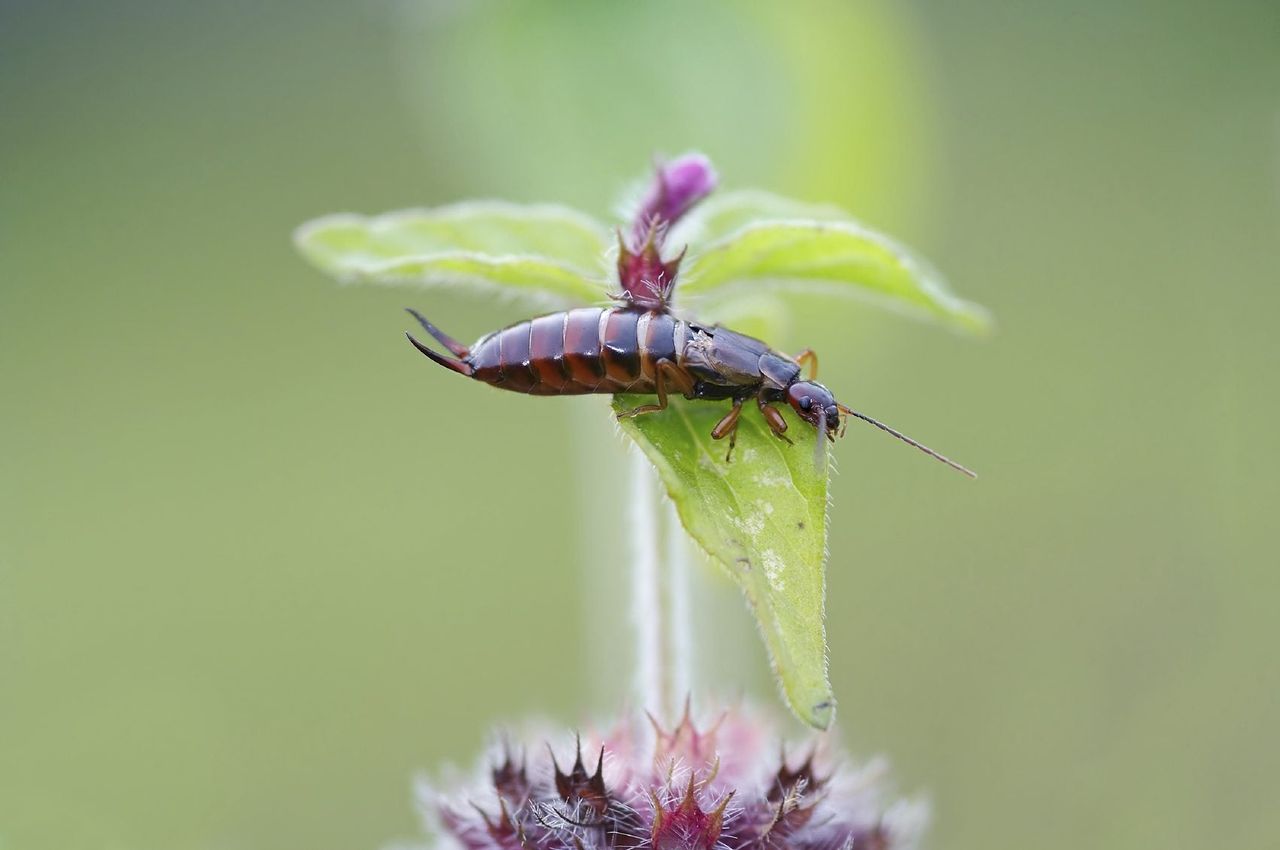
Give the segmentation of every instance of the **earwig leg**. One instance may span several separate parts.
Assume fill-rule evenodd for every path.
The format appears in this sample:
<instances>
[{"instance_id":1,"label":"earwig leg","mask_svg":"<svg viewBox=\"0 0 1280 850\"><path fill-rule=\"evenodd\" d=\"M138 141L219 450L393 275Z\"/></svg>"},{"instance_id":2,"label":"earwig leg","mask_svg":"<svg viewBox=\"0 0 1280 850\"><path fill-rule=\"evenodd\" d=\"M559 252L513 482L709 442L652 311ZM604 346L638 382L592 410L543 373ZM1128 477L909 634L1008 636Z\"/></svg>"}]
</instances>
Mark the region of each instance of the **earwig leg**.
<instances>
[{"instance_id":1,"label":"earwig leg","mask_svg":"<svg viewBox=\"0 0 1280 850\"><path fill-rule=\"evenodd\" d=\"M646 404L631 409L631 410L620 412L615 417L620 420L633 417L648 413L656 412L665 409L665 404Z\"/></svg>"},{"instance_id":2,"label":"earwig leg","mask_svg":"<svg viewBox=\"0 0 1280 850\"><path fill-rule=\"evenodd\" d=\"M736 435L738 427L738 421L745 398L736 398L730 411L716 424L711 433L711 437L716 440L724 439L725 435L729 437L729 447L725 457L726 463L731 462L731 456L736 443Z\"/></svg>"},{"instance_id":3,"label":"earwig leg","mask_svg":"<svg viewBox=\"0 0 1280 850\"><path fill-rule=\"evenodd\" d=\"M674 362L666 358L662 358L657 362L655 372L655 390L658 400L657 404L646 404L618 414L617 418L621 419L658 411L665 410L667 406L667 381L670 380L687 398L693 394L694 384L690 376Z\"/></svg>"},{"instance_id":4,"label":"earwig leg","mask_svg":"<svg viewBox=\"0 0 1280 850\"><path fill-rule=\"evenodd\" d=\"M816 379L818 374L818 359L816 354L812 349L806 348L793 358L797 364L808 369L808 380L812 381Z\"/></svg>"},{"instance_id":5,"label":"earwig leg","mask_svg":"<svg viewBox=\"0 0 1280 850\"><path fill-rule=\"evenodd\" d=\"M763 395L758 395L757 400L757 405L766 422L775 436L789 444L793 444L792 440L784 434L788 426L780 411L768 404Z\"/></svg>"},{"instance_id":6,"label":"earwig leg","mask_svg":"<svg viewBox=\"0 0 1280 850\"><path fill-rule=\"evenodd\" d=\"M670 381L685 398L693 398L695 389L695 383L692 377L686 371L673 361L663 358L658 361L657 370L660 381Z\"/></svg>"},{"instance_id":7,"label":"earwig leg","mask_svg":"<svg viewBox=\"0 0 1280 850\"><path fill-rule=\"evenodd\" d=\"M411 315L439 342L459 358L467 358L470 354L470 350L438 329L421 314L413 308L406 308L407 312Z\"/></svg>"}]
</instances>

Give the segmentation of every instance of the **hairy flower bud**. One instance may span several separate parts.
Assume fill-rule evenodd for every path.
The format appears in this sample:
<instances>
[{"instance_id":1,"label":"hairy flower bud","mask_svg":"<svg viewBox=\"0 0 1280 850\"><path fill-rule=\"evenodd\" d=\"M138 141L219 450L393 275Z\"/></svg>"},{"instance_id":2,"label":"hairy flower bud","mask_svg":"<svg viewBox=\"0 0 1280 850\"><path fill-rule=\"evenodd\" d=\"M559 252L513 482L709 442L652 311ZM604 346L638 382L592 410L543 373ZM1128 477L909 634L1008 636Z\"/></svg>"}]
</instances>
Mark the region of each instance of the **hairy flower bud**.
<instances>
[{"instance_id":1,"label":"hairy flower bud","mask_svg":"<svg viewBox=\"0 0 1280 850\"><path fill-rule=\"evenodd\" d=\"M715 188L718 179L708 159L700 154L687 154L657 168L654 178L638 208L633 220L629 239L619 234L618 274L622 292L622 299L643 307L655 308L665 305L674 285L683 253L666 259L662 256L666 234L672 225Z\"/></svg>"},{"instance_id":2,"label":"hairy flower bud","mask_svg":"<svg viewBox=\"0 0 1280 850\"><path fill-rule=\"evenodd\" d=\"M633 237L638 243L643 241L649 229L658 221L667 227L676 222L696 204L711 193L716 187L718 178L708 158L699 153L690 153L658 166L653 180L637 211L633 224Z\"/></svg>"},{"instance_id":3,"label":"hairy flower bud","mask_svg":"<svg viewBox=\"0 0 1280 850\"><path fill-rule=\"evenodd\" d=\"M696 727L687 708L679 724L669 729L628 719L606 734L577 739L570 754L535 748L533 757L504 744L485 779L473 789L422 788L423 808L438 821L442 832L465 850L896 850L915 846L926 816L920 803L890 800L883 786L883 764L875 763L853 769L817 743L802 757L788 757L769 727L742 710L727 711L703 728Z\"/></svg>"}]
</instances>

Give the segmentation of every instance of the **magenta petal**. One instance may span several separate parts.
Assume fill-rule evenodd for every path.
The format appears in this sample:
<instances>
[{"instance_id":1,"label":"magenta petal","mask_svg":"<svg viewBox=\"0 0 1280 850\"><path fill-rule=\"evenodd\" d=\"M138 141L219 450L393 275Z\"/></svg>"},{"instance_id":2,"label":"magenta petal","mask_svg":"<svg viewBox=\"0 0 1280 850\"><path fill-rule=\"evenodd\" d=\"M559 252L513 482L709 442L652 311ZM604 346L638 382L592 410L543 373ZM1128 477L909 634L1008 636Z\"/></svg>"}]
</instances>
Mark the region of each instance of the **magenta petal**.
<instances>
[{"instance_id":1,"label":"magenta petal","mask_svg":"<svg viewBox=\"0 0 1280 850\"><path fill-rule=\"evenodd\" d=\"M656 222L670 224L676 222L696 204L715 189L718 178L708 158L701 154L686 154L660 166L637 212L633 225L633 232L637 241L643 240L647 229Z\"/></svg>"},{"instance_id":2,"label":"magenta petal","mask_svg":"<svg viewBox=\"0 0 1280 850\"><path fill-rule=\"evenodd\" d=\"M669 227L717 187L717 176L708 159L701 154L691 153L659 166L634 219L629 240L620 238L618 272L622 299L645 309L659 309L669 304L683 251L677 256L663 257L664 243Z\"/></svg>"}]
</instances>

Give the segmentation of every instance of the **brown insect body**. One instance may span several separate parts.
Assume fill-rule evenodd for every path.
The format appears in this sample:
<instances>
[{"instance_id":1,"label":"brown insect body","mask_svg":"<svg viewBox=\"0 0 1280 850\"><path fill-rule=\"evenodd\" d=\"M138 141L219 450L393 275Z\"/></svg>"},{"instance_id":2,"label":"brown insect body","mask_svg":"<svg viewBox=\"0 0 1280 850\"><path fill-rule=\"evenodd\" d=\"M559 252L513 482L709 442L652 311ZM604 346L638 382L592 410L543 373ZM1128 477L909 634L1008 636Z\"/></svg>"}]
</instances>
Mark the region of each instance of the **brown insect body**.
<instances>
[{"instance_id":1,"label":"brown insect body","mask_svg":"<svg viewBox=\"0 0 1280 850\"><path fill-rule=\"evenodd\" d=\"M668 313L621 308L582 308L543 316L515 324L483 338L472 347L470 361L475 371L472 377L500 388L537 395L561 395L599 393L655 393L657 361L664 359L674 360L680 355L686 324Z\"/></svg>"},{"instance_id":2,"label":"brown insect body","mask_svg":"<svg viewBox=\"0 0 1280 850\"><path fill-rule=\"evenodd\" d=\"M790 385L802 371L800 365L756 339L721 328L701 325L676 317L668 311L628 307L582 308L540 316L486 335L465 351L454 350L460 361L443 358L413 340L418 347L442 365L499 388L536 395L616 394L620 393L649 394L657 391L659 364L665 361L673 365L694 390L685 394L690 398L720 399L751 395L766 383L779 391ZM440 333L418 316L433 334Z\"/></svg>"},{"instance_id":3,"label":"brown insect body","mask_svg":"<svg viewBox=\"0 0 1280 850\"><path fill-rule=\"evenodd\" d=\"M786 401L802 420L816 427L830 440L842 430L842 414L861 418L971 476L968 470L869 417L836 403L828 389L812 380L801 380L802 364L808 363L811 374L816 371L816 357L807 350L794 359L771 349L765 342L721 327L703 325L677 317L664 305L631 305L581 308L531 318L484 336L468 349L442 332L416 311L409 311L455 358L446 357L407 335L417 349L441 366L496 387L532 395L655 394L658 401L620 414L625 417L666 409L668 391L677 391L689 399L732 400L732 407L711 432L714 439L729 438L728 460L735 444L738 421L745 400L752 398L775 436L788 442L786 420L773 404Z\"/></svg>"},{"instance_id":4,"label":"brown insect body","mask_svg":"<svg viewBox=\"0 0 1280 850\"><path fill-rule=\"evenodd\" d=\"M800 366L784 356L771 351L763 342L720 328L705 327L679 318L666 311L620 307L616 308L584 308L550 314L523 321L481 338L460 360L471 368L470 377L500 388L536 395L567 395L601 393L655 394L660 361L672 362L695 388L690 398L723 399L746 393L771 379L778 389L785 388L800 372ZM770 377L761 370L763 359Z\"/></svg>"}]
</instances>

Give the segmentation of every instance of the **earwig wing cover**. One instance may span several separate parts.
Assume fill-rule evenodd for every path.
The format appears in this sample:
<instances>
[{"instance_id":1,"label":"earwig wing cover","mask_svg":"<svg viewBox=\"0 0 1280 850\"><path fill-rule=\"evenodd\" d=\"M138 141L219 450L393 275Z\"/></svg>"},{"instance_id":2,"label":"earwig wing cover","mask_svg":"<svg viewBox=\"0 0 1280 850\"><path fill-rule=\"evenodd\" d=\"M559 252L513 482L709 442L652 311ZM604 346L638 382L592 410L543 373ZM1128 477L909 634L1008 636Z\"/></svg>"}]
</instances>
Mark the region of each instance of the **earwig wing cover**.
<instances>
[{"instance_id":1,"label":"earwig wing cover","mask_svg":"<svg viewBox=\"0 0 1280 850\"><path fill-rule=\"evenodd\" d=\"M432 209L406 210L375 216L348 214L331 215L306 223L295 232L295 245L314 266L345 283L351 282L478 289L488 295L495 292L553 308L595 303L605 299L609 274L606 259L610 244L608 229L585 214L554 205L520 205L501 202L470 202Z\"/></svg>"},{"instance_id":2,"label":"earwig wing cover","mask_svg":"<svg viewBox=\"0 0 1280 850\"><path fill-rule=\"evenodd\" d=\"M664 413L621 419L621 426L655 466L688 534L739 584L757 620L785 701L800 719L816 728L827 729L834 715L834 700L828 678L824 614L825 598L826 517L829 470L813 464L816 430L794 420L788 434L796 440L794 448L775 438L759 415L742 415L733 462L725 463L725 442L712 440L710 433L728 406L673 398ZM635 396L617 396L614 411L622 412L652 399Z\"/></svg>"}]
</instances>

